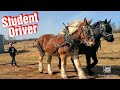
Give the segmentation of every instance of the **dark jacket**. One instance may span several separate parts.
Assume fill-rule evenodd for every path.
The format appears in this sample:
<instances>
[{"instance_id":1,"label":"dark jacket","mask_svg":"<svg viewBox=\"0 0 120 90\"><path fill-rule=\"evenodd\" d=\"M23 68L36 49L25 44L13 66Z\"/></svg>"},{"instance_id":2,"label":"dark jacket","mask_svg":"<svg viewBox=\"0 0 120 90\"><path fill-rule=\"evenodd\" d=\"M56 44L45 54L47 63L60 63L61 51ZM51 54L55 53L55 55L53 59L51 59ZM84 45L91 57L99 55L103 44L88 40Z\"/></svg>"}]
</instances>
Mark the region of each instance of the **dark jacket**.
<instances>
[{"instance_id":1,"label":"dark jacket","mask_svg":"<svg viewBox=\"0 0 120 90\"><path fill-rule=\"evenodd\" d=\"M13 47L9 47L8 53L9 51L10 55L16 55L17 50Z\"/></svg>"}]
</instances>

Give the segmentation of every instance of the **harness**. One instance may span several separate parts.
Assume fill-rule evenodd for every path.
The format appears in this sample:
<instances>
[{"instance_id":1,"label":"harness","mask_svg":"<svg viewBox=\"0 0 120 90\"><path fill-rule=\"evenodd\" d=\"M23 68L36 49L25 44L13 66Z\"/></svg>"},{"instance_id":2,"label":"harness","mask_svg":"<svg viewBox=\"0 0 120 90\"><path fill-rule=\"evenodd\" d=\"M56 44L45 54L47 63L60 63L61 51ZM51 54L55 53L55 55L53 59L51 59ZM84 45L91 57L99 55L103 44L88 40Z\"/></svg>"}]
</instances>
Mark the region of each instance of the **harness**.
<instances>
[{"instance_id":1,"label":"harness","mask_svg":"<svg viewBox=\"0 0 120 90\"><path fill-rule=\"evenodd\" d=\"M82 41L78 40L74 40L71 35L70 33L69 35L69 31L68 26L65 26L63 38L64 38L64 42L62 43L57 47L56 46L56 50L55 51L51 53L51 55L55 53L59 48L65 46L65 45L69 45L70 47L69 51L70 50L73 49L74 54L75 53L80 43L84 43ZM64 22L63 24L65 25Z\"/></svg>"},{"instance_id":2,"label":"harness","mask_svg":"<svg viewBox=\"0 0 120 90\"><path fill-rule=\"evenodd\" d=\"M64 34L65 32L64 37L65 43L64 41L65 45L67 43L69 46L70 44L70 48L74 43L74 40L72 38L70 33L69 35L69 31L67 26L64 30Z\"/></svg>"}]
</instances>

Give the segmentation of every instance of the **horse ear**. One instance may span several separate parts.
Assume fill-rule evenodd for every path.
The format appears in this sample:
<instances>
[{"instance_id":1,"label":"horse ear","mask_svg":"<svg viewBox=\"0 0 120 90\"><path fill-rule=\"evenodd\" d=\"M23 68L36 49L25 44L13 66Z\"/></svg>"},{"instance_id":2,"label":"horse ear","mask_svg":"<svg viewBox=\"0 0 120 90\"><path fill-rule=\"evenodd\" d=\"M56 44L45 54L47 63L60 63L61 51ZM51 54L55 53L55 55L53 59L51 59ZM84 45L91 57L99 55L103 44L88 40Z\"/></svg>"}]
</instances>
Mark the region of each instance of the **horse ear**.
<instances>
[{"instance_id":1,"label":"horse ear","mask_svg":"<svg viewBox=\"0 0 120 90\"><path fill-rule=\"evenodd\" d=\"M87 24L87 21L85 17L84 20L84 24Z\"/></svg>"},{"instance_id":2,"label":"horse ear","mask_svg":"<svg viewBox=\"0 0 120 90\"><path fill-rule=\"evenodd\" d=\"M89 22L88 20L88 24L90 24L92 22L92 18Z\"/></svg>"},{"instance_id":3,"label":"horse ear","mask_svg":"<svg viewBox=\"0 0 120 90\"><path fill-rule=\"evenodd\" d=\"M105 19L105 23L107 23L107 19Z\"/></svg>"},{"instance_id":4,"label":"horse ear","mask_svg":"<svg viewBox=\"0 0 120 90\"><path fill-rule=\"evenodd\" d=\"M111 22L111 18L108 22L109 24Z\"/></svg>"}]
</instances>

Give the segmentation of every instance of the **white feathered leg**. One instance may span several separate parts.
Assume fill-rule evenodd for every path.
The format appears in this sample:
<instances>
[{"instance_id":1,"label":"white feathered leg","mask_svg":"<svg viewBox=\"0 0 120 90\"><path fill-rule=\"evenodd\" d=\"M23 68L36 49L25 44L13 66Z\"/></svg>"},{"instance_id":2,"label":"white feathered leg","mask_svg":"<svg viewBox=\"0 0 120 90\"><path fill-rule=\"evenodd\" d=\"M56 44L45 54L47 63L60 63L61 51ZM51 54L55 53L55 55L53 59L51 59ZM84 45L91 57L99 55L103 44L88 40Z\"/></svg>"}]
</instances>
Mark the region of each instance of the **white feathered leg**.
<instances>
[{"instance_id":1,"label":"white feathered leg","mask_svg":"<svg viewBox=\"0 0 120 90\"><path fill-rule=\"evenodd\" d=\"M61 62L61 77L64 79L68 79L66 72L66 58L65 54L61 55L60 54Z\"/></svg>"},{"instance_id":2,"label":"white feathered leg","mask_svg":"<svg viewBox=\"0 0 120 90\"><path fill-rule=\"evenodd\" d=\"M48 56L48 62L47 60L48 66L48 73L49 75L53 75L53 73L51 67L51 60L52 56Z\"/></svg>"},{"instance_id":3,"label":"white feathered leg","mask_svg":"<svg viewBox=\"0 0 120 90\"><path fill-rule=\"evenodd\" d=\"M76 68L78 72L78 75L79 79L85 79L85 77L86 79L85 74L82 68L81 67L79 59L79 56L78 55L74 55L72 58L73 58Z\"/></svg>"},{"instance_id":4,"label":"white feathered leg","mask_svg":"<svg viewBox=\"0 0 120 90\"><path fill-rule=\"evenodd\" d=\"M39 69L40 73L43 73L43 56L40 56L39 59Z\"/></svg>"}]
</instances>

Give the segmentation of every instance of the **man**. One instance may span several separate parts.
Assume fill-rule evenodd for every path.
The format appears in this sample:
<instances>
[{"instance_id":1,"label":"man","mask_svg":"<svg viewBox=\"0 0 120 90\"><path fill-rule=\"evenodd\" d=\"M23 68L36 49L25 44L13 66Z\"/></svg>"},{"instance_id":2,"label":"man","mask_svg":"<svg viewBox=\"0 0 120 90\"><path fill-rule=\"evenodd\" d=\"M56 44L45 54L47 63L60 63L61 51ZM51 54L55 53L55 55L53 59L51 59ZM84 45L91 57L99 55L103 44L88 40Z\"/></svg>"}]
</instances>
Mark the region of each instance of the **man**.
<instances>
[{"instance_id":1,"label":"man","mask_svg":"<svg viewBox=\"0 0 120 90\"><path fill-rule=\"evenodd\" d=\"M12 43L8 44L10 45L8 52L9 52L11 57L12 57L11 65L13 66L14 64L17 68L18 67L16 61L15 62L15 57L17 53L17 49L16 51L15 47L13 47Z\"/></svg>"}]
</instances>

